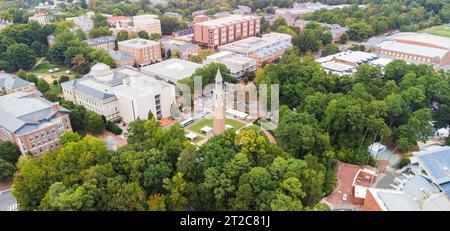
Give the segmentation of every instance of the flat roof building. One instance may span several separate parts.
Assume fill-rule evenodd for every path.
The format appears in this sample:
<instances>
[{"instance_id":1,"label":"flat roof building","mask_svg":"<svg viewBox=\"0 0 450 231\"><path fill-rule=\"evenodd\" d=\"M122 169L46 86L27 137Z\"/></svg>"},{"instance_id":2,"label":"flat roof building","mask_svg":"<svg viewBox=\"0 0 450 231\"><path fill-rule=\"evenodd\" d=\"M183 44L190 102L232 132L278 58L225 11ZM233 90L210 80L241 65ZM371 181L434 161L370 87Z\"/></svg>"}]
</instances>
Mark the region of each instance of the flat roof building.
<instances>
[{"instance_id":1,"label":"flat roof building","mask_svg":"<svg viewBox=\"0 0 450 231\"><path fill-rule=\"evenodd\" d=\"M256 59L257 63L257 67L260 68L266 63L272 62L276 59L281 57L285 51L293 46L291 40L292 36L282 33L271 32L267 34L263 34L262 37L251 37L244 39L228 44L219 47L219 51L228 51L237 54L249 57Z\"/></svg>"},{"instance_id":2,"label":"flat roof building","mask_svg":"<svg viewBox=\"0 0 450 231\"><path fill-rule=\"evenodd\" d=\"M450 64L450 38L423 33L415 33L409 32L407 33L400 33L384 38L377 38L377 40L369 41L365 44L367 49L371 49L380 56L395 59L399 59L404 60L410 63L431 65L438 69L442 68Z\"/></svg>"},{"instance_id":3,"label":"flat roof building","mask_svg":"<svg viewBox=\"0 0 450 231\"><path fill-rule=\"evenodd\" d=\"M114 121L121 120L128 123L138 118L146 118L150 110L158 119L170 117L170 107L175 101L175 87L163 81L160 81L142 72L130 67L122 67L111 70L109 66L101 63L95 65L91 68L91 72L80 79L69 81L62 84L64 98L76 104L83 105L87 110L92 111L105 116L107 120Z\"/></svg>"},{"instance_id":4,"label":"flat roof building","mask_svg":"<svg viewBox=\"0 0 450 231\"><path fill-rule=\"evenodd\" d=\"M60 136L66 131L72 130L69 118L69 111L60 106L58 102L53 103L43 98L39 97L36 93L21 92L17 92L8 95L0 96L0 141L10 141L16 144L22 154L30 153L36 156L58 147Z\"/></svg>"},{"instance_id":5,"label":"flat roof building","mask_svg":"<svg viewBox=\"0 0 450 231\"><path fill-rule=\"evenodd\" d=\"M138 38L134 39L127 40L118 42L118 50L124 52L129 53L133 58L136 65L141 66L146 66L153 63L161 61L161 46L159 42Z\"/></svg>"},{"instance_id":6,"label":"flat roof building","mask_svg":"<svg viewBox=\"0 0 450 231\"><path fill-rule=\"evenodd\" d=\"M154 64L142 68L142 71L147 74L158 79L168 82L177 83L181 80L189 77L193 75L197 69L202 67L203 65L192 62L175 58L173 58Z\"/></svg>"},{"instance_id":7,"label":"flat roof building","mask_svg":"<svg viewBox=\"0 0 450 231\"><path fill-rule=\"evenodd\" d=\"M149 35L154 34L161 34L161 23L157 16L155 15L146 14L144 15L133 16L133 20L134 30L136 32L142 31L146 31Z\"/></svg>"},{"instance_id":8,"label":"flat roof building","mask_svg":"<svg viewBox=\"0 0 450 231\"><path fill-rule=\"evenodd\" d=\"M336 54L320 58L315 60L321 65L323 69L329 72L340 75L350 74L354 73L359 65L364 64L369 64L375 60L378 59L378 55L376 54L359 51L345 51Z\"/></svg>"},{"instance_id":9,"label":"flat roof building","mask_svg":"<svg viewBox=\"0 0 450 231\"><path fill-rule=\"evenodd\" d=\"M213 48L229 43L233 42L240 39L260 34L260 17L256 16L231 15L231 16L216 19L200 22L194 24L194 41L199 44Z\"/></svg>"},{"instance_id":10,"label":"flat roof building","mask_svg":"<svg viewBox=\"0 0 450 231\"><path fill-rule=\"evenodd\" d=\"M256 71L256 61L255 59L240 55L238 55L228 51L223 51L207 57L203 62L204 65L211 63L220 63L225 65L230 71L231 76L237 78L241 78L245 72L249 72Z\"/></svg>"}]
</instances>

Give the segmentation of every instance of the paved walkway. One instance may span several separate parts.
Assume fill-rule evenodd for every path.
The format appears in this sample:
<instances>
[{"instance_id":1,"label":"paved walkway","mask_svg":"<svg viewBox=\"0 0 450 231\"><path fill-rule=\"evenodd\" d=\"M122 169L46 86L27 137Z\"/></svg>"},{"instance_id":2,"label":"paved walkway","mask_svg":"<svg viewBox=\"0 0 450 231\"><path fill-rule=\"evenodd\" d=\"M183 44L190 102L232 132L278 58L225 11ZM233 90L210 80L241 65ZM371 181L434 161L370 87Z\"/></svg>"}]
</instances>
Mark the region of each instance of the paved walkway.
<instances>
[{"instance_id":1,"label":"paved walkway","mask_svg":"<svg viewBox=\"0 0 450 231\"><path fill-rule=\"evenodd\" d=\"M36 63L31 69L32 70L33 70L47 58L43 57L39 59Z\"/></svg>"},{"instance_id":2,"label":"paved walkway","mask_svg":"<svg viewBox=\"0 0 450 231\"><path fill-rule=\"evenodd\" d=\"M17 202L10 189L9 189L5 191L0 191L0 211L13 211L17 210Z\"/></svg>"},{"instance_id":3,"label":"paved walkway","mask_svg":"<svg viewBox=\"0 0 450 231\"><path fill-rule=\"evenodd\" d=\"M273 144L277 144L277 141L276 140L270 132L265 129L261 127L261 129L268 138L271 143Z\"/></svg>"},{"instance_id":4,"label":"paved walkway","mask_svg":"<svg viewBox=\"0 0 450 231\"><path fill-rule=\"evenodd\" d=\"M13 179L11 176L10 178L4 181L5 182L0 182L0 192L6 190L10 189L12 187L12 183Z\"/></svg>"}]
</instances>

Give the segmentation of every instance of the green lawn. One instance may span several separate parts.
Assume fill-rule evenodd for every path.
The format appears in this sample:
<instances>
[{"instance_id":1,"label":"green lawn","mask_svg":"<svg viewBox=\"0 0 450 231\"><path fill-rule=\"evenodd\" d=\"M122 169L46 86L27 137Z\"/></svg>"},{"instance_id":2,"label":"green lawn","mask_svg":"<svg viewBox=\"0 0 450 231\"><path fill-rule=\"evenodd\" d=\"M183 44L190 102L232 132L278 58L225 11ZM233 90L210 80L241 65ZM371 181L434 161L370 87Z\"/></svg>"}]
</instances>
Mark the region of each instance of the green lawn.
<instances>
[{"instance_id":1,"label":"green lawn","mask_svg":"<svg viewBox=\"0 0 450 231\"><path fill-rule=\"evenodd\" d=\"M433 27L432 27L425 30L425 32L430 34L437 35L441 36L450 37L450 26L448 25L441 25Z\"/></svg>"},{"instance_id":2,"label":"green lawn","mask_svg":"<svg viewBox=\"0 0 450 231\"><path fill-rule=\"evenodd\" d=\"M48 84L50 85L50 90L54 92L59 95L60 94L62 93L62 89L60 85L61 84L55 85L57 86L53 85L53 83Z\"/></svg>"},{"instance_id":3,"label":"green lawn","mask_svg":"<svg viewBox=\"0 0 450 231\"><path fill-rule=\"evenodd\" d=\"M44 62L39 64L34 70L33 70L29 72L36 75L45 74L53 74L62 72L67 70L69 69L65 66L61 65L50 64L48 61L44 61ZM51 69L56 69L54 68L59 68L59 70L55 72L51 73L48 71Z\"/></svg>"},{"instance_id":4,"label":"green lawn","mask_svg":"<svg viewBox=\"0 0 450 231\"><path fill-rule=\"evenodd\" d=\"M201 134L202 134L201 129L205 126L213 127L213 119L211 118L207 119L204 119L200 121L195 123L189 127L188 128L188 129L198 133ZM226 119L226 124L229 125L233 126L233 128L237 130L244 126L245 124L235 120L231 119Z\"/></svg>"}]
</instances>

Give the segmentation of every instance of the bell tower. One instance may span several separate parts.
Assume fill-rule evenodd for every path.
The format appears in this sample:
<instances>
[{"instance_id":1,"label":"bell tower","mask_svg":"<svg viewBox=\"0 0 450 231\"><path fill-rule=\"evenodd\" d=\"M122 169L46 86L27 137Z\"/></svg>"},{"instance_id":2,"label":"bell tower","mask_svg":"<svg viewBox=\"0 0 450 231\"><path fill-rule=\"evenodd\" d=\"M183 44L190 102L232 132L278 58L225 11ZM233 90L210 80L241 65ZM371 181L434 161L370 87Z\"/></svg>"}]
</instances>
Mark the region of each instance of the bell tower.
<instances>
[{"instance_id":1,"label":"bell tower","mask_svg":"<svg viewBox=\"0 0 450 231\"><path fill-rule=\"evenodd\" d=\"M225 121L226 117L225 112L226 108L225 101L225 97L223 89L223 79L221 75L220 70L218 69L215 80L215 85L213 97L214 112L213 129L214 134L217 135L222 134L225 130Z\"/></svg>"}]
</instances>

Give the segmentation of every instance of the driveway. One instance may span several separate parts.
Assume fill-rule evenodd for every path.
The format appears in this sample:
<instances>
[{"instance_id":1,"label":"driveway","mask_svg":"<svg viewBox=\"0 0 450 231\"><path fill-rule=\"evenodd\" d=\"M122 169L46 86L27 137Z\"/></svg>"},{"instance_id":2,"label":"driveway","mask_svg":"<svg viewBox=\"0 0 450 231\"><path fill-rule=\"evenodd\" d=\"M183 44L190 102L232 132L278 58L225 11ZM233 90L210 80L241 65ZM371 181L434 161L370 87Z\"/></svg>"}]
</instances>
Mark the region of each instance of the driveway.
<instances>
[{"instance_id":1,"label":"driveway","mask_svg":"<svg viewBox=\"0 0 450 231\"><path fill-rule=\"evenodd\" d=\"M7 191L0 192L0 211L11 211L16 210L13 208L17 208L17 202L15 198L12 194L11 190L7 190Z\"/></svg>"}]
</instances>

